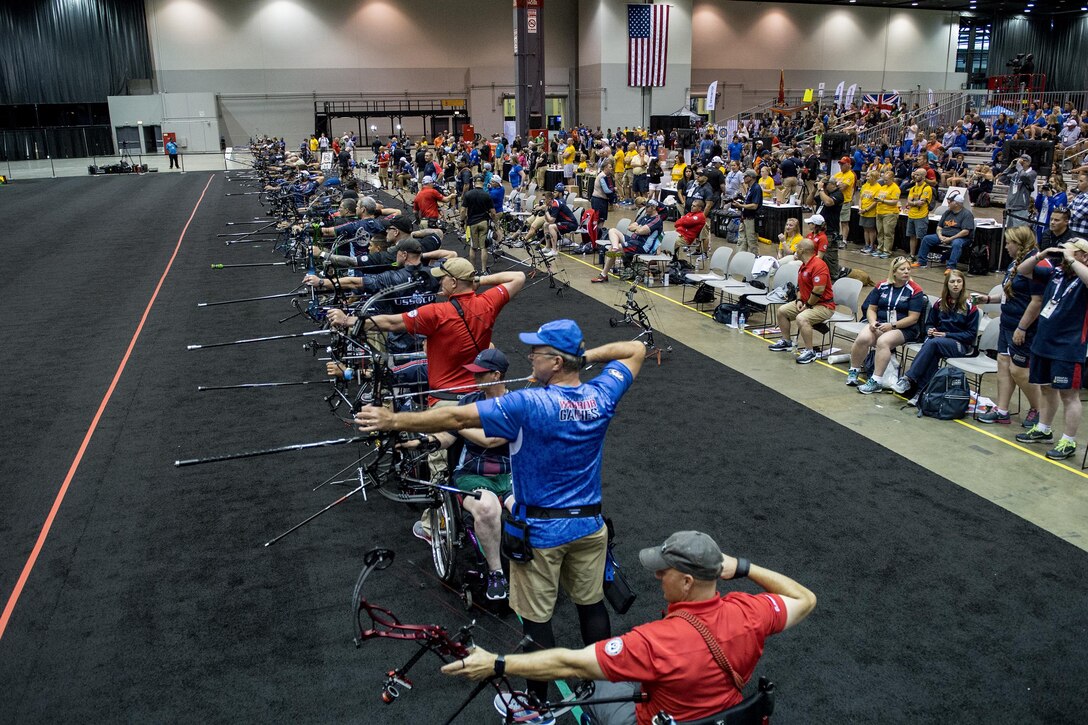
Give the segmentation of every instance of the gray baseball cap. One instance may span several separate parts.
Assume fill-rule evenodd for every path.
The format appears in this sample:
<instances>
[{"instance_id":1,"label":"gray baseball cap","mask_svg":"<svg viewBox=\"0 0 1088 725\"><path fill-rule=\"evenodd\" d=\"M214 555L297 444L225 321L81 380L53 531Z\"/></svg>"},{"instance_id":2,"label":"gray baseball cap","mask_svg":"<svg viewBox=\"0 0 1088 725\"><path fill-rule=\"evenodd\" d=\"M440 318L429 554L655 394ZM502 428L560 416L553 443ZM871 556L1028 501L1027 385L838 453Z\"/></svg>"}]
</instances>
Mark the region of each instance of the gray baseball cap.
<instances>
[{"instance_id":1,"label":"gray baseball cap","mask_svg":"<svg viewBox=\"0 0 1088 725\"><path fill-rule=\"evenodd\" d=\"M657 571L672 568L701 580L715 580L720 577L723 564L722 552L714 540L706 534L698 531L681 531L673 534L661 545L640 550L639 560L646 570Z\"/></svg>"}]
</instances>

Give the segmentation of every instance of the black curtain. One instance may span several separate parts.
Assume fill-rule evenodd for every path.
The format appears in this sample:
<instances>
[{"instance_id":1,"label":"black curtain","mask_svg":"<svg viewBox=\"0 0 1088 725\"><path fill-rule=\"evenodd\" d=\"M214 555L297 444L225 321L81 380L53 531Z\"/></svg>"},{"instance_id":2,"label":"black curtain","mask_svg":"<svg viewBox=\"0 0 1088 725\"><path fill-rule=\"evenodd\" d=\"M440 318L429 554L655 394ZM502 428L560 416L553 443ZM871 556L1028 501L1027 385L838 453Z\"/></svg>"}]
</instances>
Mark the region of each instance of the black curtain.
<instances>
[{"instance_id":1,"label":"black curtain","mask_svg":"<svg viewBox=\"0 0 1088 725\"><path fill-rule=\"evenodd\" d=\"M1074 16L1034 17L998 17L994 19L988 69L990 76L1011 73L1005 64L1019 53L1033 53L1035 58L1035 72L1047 75L1046 91L1079 91L1088 88L1088 67L1084 55L1088 47L1088 17L1078 14Z\"/></svg>"},{"instance_id":2,"label":"black curtain","mask_svg":"<svg viewBox=\"0 0 1088 725\"><path fill-rule=\"evenodd\" d=\"M0 34L3 50L0 54L0 104L105 102L107 95L124 95L128 80L152 78L152 66L143 0L29 0L22 2L0 2Z\"/></svg>"}]
</instances>

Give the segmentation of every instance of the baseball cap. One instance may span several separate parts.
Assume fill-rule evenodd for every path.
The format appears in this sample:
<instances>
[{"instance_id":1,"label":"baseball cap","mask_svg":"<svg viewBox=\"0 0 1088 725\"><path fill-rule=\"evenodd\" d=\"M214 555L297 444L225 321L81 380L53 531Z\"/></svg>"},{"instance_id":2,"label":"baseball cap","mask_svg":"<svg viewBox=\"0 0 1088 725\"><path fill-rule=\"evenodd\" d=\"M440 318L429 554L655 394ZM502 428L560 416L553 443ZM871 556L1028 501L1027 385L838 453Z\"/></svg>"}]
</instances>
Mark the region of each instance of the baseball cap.
<instances>
[{"instance_id":1,"label":"baseball cap","mask_svg":"<svg viewBox=\"0 0 1088 725\"><path fill-rule=\"evenodd\" d=\"M566 188L565 184L561 183L557 183L552 191L557 192L565 192Z\"/></svg>"},{"instance_id":2,"label":"baseball cap","mask_svg":"<svg viewBox=\"0 0 1088 725\"><path fill-rule=\"evenodd\" d=\"M507 358L502 351L496 348L489 348L481 351L476 357L472 363L463 365L463 368L473 373L483 373L496 371L505 373L508 369L509 365Z\"/></svg>"},{"instance_id":3,"label":"baseball cap","mask_svg":"<svg viewBox=\"0 0 1088 725\"><path fill-rule=\"evenodd\" d=\"M1064 123L1064 125L1068 127L1072 127L1077 125L1077 121L1072 118L1068 118Z\"/></svg>"},{"instance_id":4,"label":"baseball cap","mask_svg":"<svg viewBox=\"0 0 1088 725\"><path fill-rule=\"evenodd\" d=\"M812 214L811 216L804 220L805 223L819 226L825 224L825 220L823 216L819 214Z\"/></svg>"},{"instance_id":5,"label":"baseball cap","mask_svg":"<svg viewBox=\"0 0 1088 725\"><path fill-rule=\"evenodd\" d=\"M1077 238L1073 238L1065 242L1061 246L1062 249L1076 250L1088 253L1088 240L1079 237Z\"/></svg>"},{"instance_id":6,"label":"baseball cap","mask_svg":"<svg viewBox=\"0 0 1088 725\"><path fill-rule=\"evenodd\" d=\"M715 580L720 577L723 563L722 553L716 542L707 534L696 531L680 531L669 536L662 545L642 549L639 554L639 559L644 568L654 572L672 568L701 580Z\"/></svg>"},{"instance_id":7,"label":"baseball cap","mask_svg":"<svg viewBox=\"0 0 1088 725\"><path fill-rule=\"evenodd\" d=\"M405 233L410 233L412 230L412 221L406 217L398 215L388 220L385 224L385 229L395 228Z\"/></svg>"},{"instance_id":8,"label":"baseball cap","mask_svg":"<svg viewBox=\"0 0 1088 725\"><path fill-rule=\"evenodd\" d=\"M422 253L422 247L419 241L411 237L401 240L396 244L396 252L403 252L411 254L418 254Z\"/></svg>"},{"instance_id":9,"label":"baseball cap","mask_svg":"<svg viewBox=\"0 0 1088 725\"><path fill-rule=\"evenodd\" d=\"M450 276L457 280L466 281L470 281L474 279L476 275L476 271L469 260L462 257L455 257L446 259L439 265L431 268L431 274L435 277Z\"/></svg>"},{"instance_id":10,"label":"baseball cap","mask_svg":"<svg viewBox=\"0 0 1088 725\"><path fill-rule=\"evenodd\" d=\"M481 174L477 174L477 175L473 177L473 183L479 185L483 185L485 176Z\"/></svg>"},{"instance_id":11,"label":"baseball cap","mask_svg":"<svg viewBox=\"0 0 1088 725\"><path fill-rule=\"evenodd\" d=\"M424 184L433 184L435 180L433 176L428 175L423 177L421 183Z\"/></svg>"},{"instance_id":12,"label":"baseball cap","mask_svg":"<svg viewBox=\"0 0 1088 725\"><path fill-rule=\"evenodd\" d=\"M956 202L961 203L963 202L962 196L962 192L957 190L953 190L948 192L945 198L945 203L952 203Z\"/></svg>"},{"instance_id":13,"label":"baseball cap","mask_svg":"<svg viewBox=\"0 0 1088 725\"><path fill-rule=\"evenodd\" d=\"M520 341L531 346L550 346L561 352L572 355L582 355L585 351L583 334L576 322L569 319L562 319L545 323L534 333L519 333Z\"/></svg>"},{"instance_id":14,"label":"baseball cap","mask_svg":"<svg viewBox=\"0 0 1088 725\"><path fill-rule=\"evenodd\" d=\"M712 163L723 163L722 157L718 156L714 156L712 159Z\"/></svg>"},{"instance_id":15,"label":"baseball cap","mask_svg":"<svg viewBox=\"0 0 1088 725\"><path fill-rule=\"evenodd\" d=\"M840 165L851 165L852 167L852 160L848 157L846 156L842 156L839 161Z\"/></svg>"}]
</instances>

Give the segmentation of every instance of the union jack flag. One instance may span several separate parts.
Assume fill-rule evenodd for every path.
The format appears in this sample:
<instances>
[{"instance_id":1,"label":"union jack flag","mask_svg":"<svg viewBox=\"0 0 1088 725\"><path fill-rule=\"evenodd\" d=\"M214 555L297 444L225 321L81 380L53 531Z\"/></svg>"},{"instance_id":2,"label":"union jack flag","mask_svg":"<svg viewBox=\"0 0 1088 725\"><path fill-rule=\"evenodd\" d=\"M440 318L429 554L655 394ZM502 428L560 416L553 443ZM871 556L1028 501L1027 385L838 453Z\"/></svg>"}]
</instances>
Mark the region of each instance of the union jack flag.
<instances>
[{"instance_id":1,"label":"union jack flag","mask_svg":"<svg viewBox=\"0 0 1088 725\"><path fill-rule=\"evenodd\" d=\"M863 104L867 104L873 106L884 115L890 115L900 104L901 101L899 92L894 91L889 93L869 94L864 94L862 100Z\"/></svg>"}]
</instances>

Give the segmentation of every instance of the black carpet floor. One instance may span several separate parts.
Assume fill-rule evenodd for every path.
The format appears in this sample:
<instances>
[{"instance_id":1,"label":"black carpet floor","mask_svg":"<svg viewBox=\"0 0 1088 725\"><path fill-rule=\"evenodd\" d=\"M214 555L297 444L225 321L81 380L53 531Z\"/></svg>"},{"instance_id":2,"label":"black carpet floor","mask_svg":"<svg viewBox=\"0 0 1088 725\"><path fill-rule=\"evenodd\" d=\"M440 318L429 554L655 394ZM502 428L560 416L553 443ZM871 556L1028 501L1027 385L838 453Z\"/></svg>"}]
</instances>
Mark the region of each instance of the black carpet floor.
<instances>
[{"instance_id":1,"label":"black carpet floor","mask_svg":"<svg viewBox=\"0 0 1088 725\"><path fill-rule=\"evenodd\" d=\"M310 329L300 319L277 325L291 310L282 300L199 310L195 302L289 291L299 278L280 267L211 272L209 263L272 260L269 244L226 247L214 235L260 211L251 197L224 197L229 185L220 173L213 182L69 491L0 643L0 721L440 722L469 687L436 673L437 659L416 668L416 688L388 708L377 699L385 671L407 659L411 646L382 640L351 645L350 595L364 552L377 545L397 550L397 563L372 581L371 596L408 621L460 626L471 618L429 572L429 553L408 531L416 513L383 499L353 499L272 548L262 542L339 496L342 490L309 490L353 458L346 449L328 449L183 469L172 467L174 459L347 435L311 386L260 392L195 392L198 385L318 378L321 365L294 340L244 348L186 351L186 344ZM675 343L663 366L649 364L621 406L605 450L605 502L618 527L620 559L634 565L637 549L684 527L706 530L727 549L796 578L817 593L820 603L808 622L769 641L759 672L779 683L778 723L904 722L1079 723L1088 664L1083 608L1088 599L1088 554L714 361ZM6 602L91 419L208 174L27 182L0 189L8 245L25 261L0 279L10 312L3 319L0 458L0 596ZM514 377L529 372L515 333L560 316L578 319L592 345L630 334L610 327L605 307L572 291L557 295L537 284L501 315L495 342L512 356ZM628 568L639 598L631 612L612 621L617 632L659 615L663 603L653 575ZM519 639L515 621L478 614L480 645L507 650ZM565 604L555 619L561 644L578 645L572 606ZM462 722L492 722L489 700L472 704Z\"/></svg>"}]
</instances>

